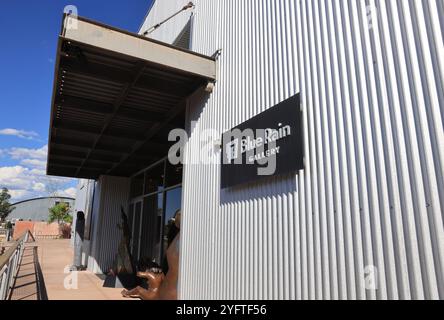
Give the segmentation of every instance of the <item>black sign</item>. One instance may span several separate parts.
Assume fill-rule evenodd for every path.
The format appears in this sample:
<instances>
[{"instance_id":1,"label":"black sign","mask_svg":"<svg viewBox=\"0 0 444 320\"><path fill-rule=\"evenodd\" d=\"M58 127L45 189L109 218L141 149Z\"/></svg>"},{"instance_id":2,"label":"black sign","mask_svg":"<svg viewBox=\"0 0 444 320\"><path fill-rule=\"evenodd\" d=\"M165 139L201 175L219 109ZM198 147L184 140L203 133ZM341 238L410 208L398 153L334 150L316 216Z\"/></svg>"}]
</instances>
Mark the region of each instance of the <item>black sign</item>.
<instances>
[{"instance_id":1,"label":"black sign","mask_svg":"<svg viewBox=\"0 0 444 320\"><path fill-rule=\"evenodd\" d=\"M225 133L222 137L222 152L221 187L226 188L253 181L266 177L279 175L303 169L303 141L302 114L300 106L300 96L297 94Z\"/></svg>"}]
</instances>

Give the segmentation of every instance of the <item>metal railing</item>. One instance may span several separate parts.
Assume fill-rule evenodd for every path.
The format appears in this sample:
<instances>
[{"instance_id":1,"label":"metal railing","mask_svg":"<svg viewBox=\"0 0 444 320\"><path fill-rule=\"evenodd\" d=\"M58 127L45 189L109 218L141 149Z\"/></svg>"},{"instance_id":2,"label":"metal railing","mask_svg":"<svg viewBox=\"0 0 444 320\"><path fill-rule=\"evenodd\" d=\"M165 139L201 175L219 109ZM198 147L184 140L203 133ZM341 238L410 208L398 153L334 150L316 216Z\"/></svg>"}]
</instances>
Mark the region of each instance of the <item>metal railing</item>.
<instances>
[{"instance_id":1,"label":"metal railing","mask_svg":"<svg viewBox=\"0 0 444 320\"><path fill-rule=\"evenodd\" d=\"M13 244L0 258L0 301L8 299L16 276L21 262L25 245L29 238L29 236L33 237L28 230L16 241Z\"/></svg>"}]
</instances>

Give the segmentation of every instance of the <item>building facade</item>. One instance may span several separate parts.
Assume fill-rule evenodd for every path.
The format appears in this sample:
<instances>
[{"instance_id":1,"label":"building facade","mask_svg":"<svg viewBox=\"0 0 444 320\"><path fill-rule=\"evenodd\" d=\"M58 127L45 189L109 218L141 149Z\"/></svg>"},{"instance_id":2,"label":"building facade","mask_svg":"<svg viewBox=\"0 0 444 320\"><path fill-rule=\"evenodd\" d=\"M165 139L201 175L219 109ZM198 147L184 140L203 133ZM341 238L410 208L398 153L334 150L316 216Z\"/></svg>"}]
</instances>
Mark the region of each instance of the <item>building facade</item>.
<instances>
[{"instance_id":1,"label":"building facade","mask_svg":"<svg viewBox=\"0 0 444 320\"><path fill-rule=\"evenodd\" d=\"M19 220L26 221L44 222L48 221L49 209L59 203L67 203L71 210L74 206L75 200L76 199L67 197L44 197L40 198L30 199L11 204L15 208L6 219L9 221L15 221Z\"/></svg>"},{"instance_id":2,"label":"building facade","mask_svg":"<svg viewBox=\"0 0 444 320\"><path fill-rule=\"evenodd\" d=\"M96 178L94 196L78 189L79 201L90 201L89 209L79 202L75 205L87 212L90 233L86 258L90 269L98 273L107 271L112 265L121 234L118 228L121 206L128 214L133 237L132 246L133 256L159 261L163 256L165 227L175 209L182 208L180 255L179 299L444 299L444 107L444 3L439 0L416 1L372 0L368 1L276 0L253 1L195 0L194 8L175 17L148 35L150 39L183 47L216 60L216 77L210 94L194 90L184 101L183 126L188 135L183 166L174 166L164 159L158 159L126 176L119 170L119 177L104 174ZM221 188L221 150L217 148L219 135L260 114L299 93L303 132L304 170L278 175L230 188ZM188 2L184 0L155 1L140 29L140 34L170 16ZM207 155L208 163L202 161L202 146L209 141L215 146ZM162 149L153 147L145 151L145 157ZM74 173L87 178L87 171L80 168ZM218 134L206 136L208 129Z\"/></svg>"}]
</instances>

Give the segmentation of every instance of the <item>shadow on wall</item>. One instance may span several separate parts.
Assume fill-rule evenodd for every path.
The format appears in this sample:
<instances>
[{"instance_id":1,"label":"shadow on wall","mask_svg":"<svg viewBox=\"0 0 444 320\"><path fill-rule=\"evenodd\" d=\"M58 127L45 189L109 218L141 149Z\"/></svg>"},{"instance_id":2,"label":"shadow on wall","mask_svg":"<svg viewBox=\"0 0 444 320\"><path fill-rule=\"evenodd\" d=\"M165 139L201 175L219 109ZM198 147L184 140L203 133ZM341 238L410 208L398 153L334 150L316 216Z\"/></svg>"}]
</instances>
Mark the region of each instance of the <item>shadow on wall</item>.
<instances>
[{"instance_id":1,"label":"shadow on wall","mask_svg":"<svg viewBox=\"0 0 444 320\"><path fill-rule=\"evenodd\" d=\"M282 175L275 177L263 177L256 181L224 189L220 189L220 205L232 204L247 201L278 197L298 192L298 179L294 172L293 173Z\"/></svg>"},{"instance_id":2,"label":"shadow on wall","mask_svg":"<svg viewBox=\"0 0 444 320\"><path fill-rule=\"evenodd\" d=\"M198 123L204 112L205 107L207 107L207 104L211 95L211 94L205 91L203 87L198 90L189 97L188 101L189 107L186 113L186 124L190 124L194 121L193 126L186 127L186 130L190 138L194 135L194 132L197 128L195 123Z\"/></svg>"}]
</instances>

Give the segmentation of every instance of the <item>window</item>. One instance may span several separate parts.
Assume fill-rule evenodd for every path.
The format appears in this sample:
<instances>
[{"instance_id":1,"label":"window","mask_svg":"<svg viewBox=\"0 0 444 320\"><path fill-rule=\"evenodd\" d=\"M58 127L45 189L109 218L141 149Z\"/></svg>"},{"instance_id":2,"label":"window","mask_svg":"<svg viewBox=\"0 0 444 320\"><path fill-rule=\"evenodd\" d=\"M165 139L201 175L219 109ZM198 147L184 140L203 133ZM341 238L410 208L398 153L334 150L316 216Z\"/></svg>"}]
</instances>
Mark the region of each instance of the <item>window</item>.
<instances>
[{"instance_id":1,"label":"window","mask_svg":"<svg viewBox=\"0 0 444 320\"><path fill-rule=\"evenodd\" d=\"M182 164L174 166L168 162L166 163L165 178L165 186L166 188L176 186L182 183L183 164L182 166Z\"/></svg>"},{"instance_id":2,"label":"window","mask_svg":"<svg viewBox=\"0 0 444 320\"><path fill-rule=\"evenodd\" d=\"M153 261L163 267L165 266L164 255L171 240L167 237L171 235L170 231L173 217L176 211L181 208L182 183L183 165L173 166L166 159L149 168L144 172L137 175L131 179L131 198L129 208L129 218L132 234L133 241L132 245L133 257L141 270Z\"/></svg>"},{"instance_id":3,"label":"window","mask_svg":"<svg viewBox=\"0 0 444 320\"><path fill-rule=\"evenodd\" d=\"M132 198L142 196L143 192L144 175L142 173L131 180L131 188L130 194Z\"/></svg>"},{"instance_id":4,"label":"window","mask_svg":"<svg viewBox=\"0 0 444 320\"><path fill-rule=\"evenodd\" d=\"M161 162L161 163L145 172L145 182L144 195L162 191L164 187L164 162Z\"/></svg>"}]
</instances>

